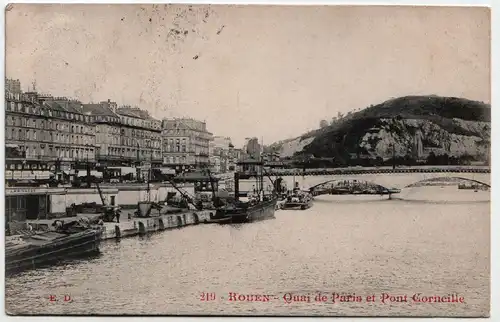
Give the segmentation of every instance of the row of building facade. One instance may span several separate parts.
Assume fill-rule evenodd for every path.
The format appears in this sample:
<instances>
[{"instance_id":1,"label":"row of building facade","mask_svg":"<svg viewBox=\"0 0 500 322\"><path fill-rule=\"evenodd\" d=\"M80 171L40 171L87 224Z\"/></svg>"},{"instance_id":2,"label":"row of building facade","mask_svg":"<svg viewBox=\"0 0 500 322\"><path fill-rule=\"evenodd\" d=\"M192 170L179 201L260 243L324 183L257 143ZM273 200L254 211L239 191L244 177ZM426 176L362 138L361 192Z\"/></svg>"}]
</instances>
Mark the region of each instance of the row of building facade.
<instances>
[{"instance_id":1,"label":"row of building facade","mask_svg":"<svg viewBox=\"0 0 500 322\"><path fill-rule=\"evenodd\" d=\"M80 101L33 92L22 92L18 80L6 80L5 105L6 127L5 131L6 145L6 170L45 170L57 168L64 172L80 165L111 168L136 167L168 167L180 172L200 168L215 167L210 158L214 137L208 130L205 122L187 118L156 120L146 111L135 107L118 105L110 100L97 103L85 104ZM234 161L234 148L229 140L226 146L220 146L216 153L227 165L222 170L227 170Z\"/></svg>"}]
</instances>

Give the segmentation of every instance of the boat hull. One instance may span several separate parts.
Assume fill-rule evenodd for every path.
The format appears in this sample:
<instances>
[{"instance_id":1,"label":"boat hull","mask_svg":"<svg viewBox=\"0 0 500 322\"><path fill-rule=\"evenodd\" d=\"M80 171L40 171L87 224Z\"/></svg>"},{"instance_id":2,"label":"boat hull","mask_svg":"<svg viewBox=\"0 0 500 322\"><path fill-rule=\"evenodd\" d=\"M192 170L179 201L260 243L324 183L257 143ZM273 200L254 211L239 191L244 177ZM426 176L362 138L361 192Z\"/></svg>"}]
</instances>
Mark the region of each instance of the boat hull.
<instances>
[{"instance_id":1,"label":"boat hull","mask_svg":"<svg viewBox=\"0 0 500 322\"><path fill-rule=\"evenodd\" d=\"M282 205L282 209L287 210L305 210L311 207L312 206L312 202L286 202Z\"/></svg>"},{"instance_id":2,"label":"boat hull","mask_svg":"<svg viewBox=\"0 0 500 322\"><path fill-rule=\"evenodd\" d=\"M265 201L247 208L229 209L222 209L217 211L216 218L213 218L220 220L219 224L229 224L246 223L259 221L269 219L275 218L275 213L276 209L277 199L272 199L274 200Z\"/></svg>"},{"instance_id":3,"label":"boat hull","mask_svg":"<svg viewBox=\"0 0 500 322\"><path fill-rule=\"evenodd\" d=\"M14 251L10 251L7 249L5 265L6 274L15 274L26 270L39 268L58 263L59 261L71 258L77 258L95 255L100 253L101 230L95 229L88 230L68 235L65 237L59 238L42 245L27 245Z\"/></svg>"}]
</instances>

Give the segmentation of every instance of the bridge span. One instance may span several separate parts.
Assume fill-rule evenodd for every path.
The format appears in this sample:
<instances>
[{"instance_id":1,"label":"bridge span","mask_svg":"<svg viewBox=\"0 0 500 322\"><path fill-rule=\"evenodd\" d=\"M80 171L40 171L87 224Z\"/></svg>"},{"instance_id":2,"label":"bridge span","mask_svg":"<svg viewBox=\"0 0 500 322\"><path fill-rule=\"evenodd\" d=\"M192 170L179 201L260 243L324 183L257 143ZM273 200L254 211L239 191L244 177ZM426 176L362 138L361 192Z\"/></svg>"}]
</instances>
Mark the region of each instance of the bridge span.
<instances>
[{"instance_id":1,"label":"bridge span","mask_svg":"<svg viewBox=\"0 0 500 322\"><path fill-rule=\"evenodd\" d=\"M366 174L390 174L413 173L480 173L487 174L491 173L491 168L486 166L416 166L414 167L398 167L394 169L391 167L360 167L338 168L314 169L272 169L267 171L270 175L277 176L303 176L304 174L307 176L317 176L332 175L336 176Z\"/></svg>"},{"instance_id":2,"label":"bridge span","mask_svg":"<svg viewBox=\"0 0 500 322\"><path fill-rule=\"evenodd\" d=\"M375 173L366 171L361 173L345 172L341 174L315 174L298 175L293 179L289 176L282 176L287 183L298 182L299 186L308 189L334 181L346 180L351 181L355 180L372 183L388 189L396 188L397 189L404 189L411 185L415 186L417 183L432 180L436 181L443 177L443 181L453 178L463 182L475 183L490 186L491 184L491 179L489 171L473 172L458 172L450 171L452 169L447 169L448 171L432 171L392 172L381 172ZM292 185L288 184L289 188Z\"/></svg>"}]
</instances>

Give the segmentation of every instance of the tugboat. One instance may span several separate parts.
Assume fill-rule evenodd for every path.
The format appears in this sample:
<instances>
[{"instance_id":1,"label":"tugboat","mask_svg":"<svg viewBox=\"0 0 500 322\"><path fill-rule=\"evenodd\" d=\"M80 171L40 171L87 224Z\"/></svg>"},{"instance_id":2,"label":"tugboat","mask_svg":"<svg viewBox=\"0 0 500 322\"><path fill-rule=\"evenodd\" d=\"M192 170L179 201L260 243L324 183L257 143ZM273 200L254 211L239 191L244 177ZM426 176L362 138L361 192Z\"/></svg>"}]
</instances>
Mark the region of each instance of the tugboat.
<instances>
[{"instance_id":1,"label":"tugboat","mask_svg":"<svg viewBox=\"0 0 500 322\"><path fill-rule=\"evenodd\" d=\"M295 188L294 192L286 197L286 200L282 206L282 209L296 209L305 210L311 207L313 199L311 195L307 192L301 191Z\"/></svg>"},{"instance_id":2,"label":"tugboat","mask_svg":"<svg viewBox=\"0 0 500 322\"><path fill-rule=\"evenodd\" d=\"M247 161L238 162L238 167L243 169L241 174L238 170L234 174L234 200L228 199L224 200L217 198L214 203L216 207L216 213L211 216L211 221L222 224L246 223L275 218L275 212L278 199L274 189L271 194L266 194L264 189L263 174L263 161L249 160ZM240 180L247 179L256 178L256 185L252 192L247 191L240 194ZM240 200L241 197L247 197L247 201Z\"/></svg>"}]
</instances>

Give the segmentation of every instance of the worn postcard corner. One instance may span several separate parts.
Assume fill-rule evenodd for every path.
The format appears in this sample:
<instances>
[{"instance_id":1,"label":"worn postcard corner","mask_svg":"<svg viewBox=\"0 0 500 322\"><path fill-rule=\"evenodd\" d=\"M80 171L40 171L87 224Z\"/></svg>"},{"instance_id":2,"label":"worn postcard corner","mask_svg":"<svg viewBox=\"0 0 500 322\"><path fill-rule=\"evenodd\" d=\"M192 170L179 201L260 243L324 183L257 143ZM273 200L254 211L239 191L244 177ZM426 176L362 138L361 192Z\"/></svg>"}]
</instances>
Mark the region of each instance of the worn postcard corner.
<instances>
[{"instance_id":1,"label":"worn postcard corner","mask_svg":"<svg viewBox=\"0 0 500 322\"><path fill-rule=\"evenodd\" d=\"M7 4L6 22L5 131L5 306L8 315L123 315L463 317L489 317L490 306L490 214L491 158L490 11L472 7L334 6L139 4L102 5L88 4Z\"/></svg>"}]
</instances>

